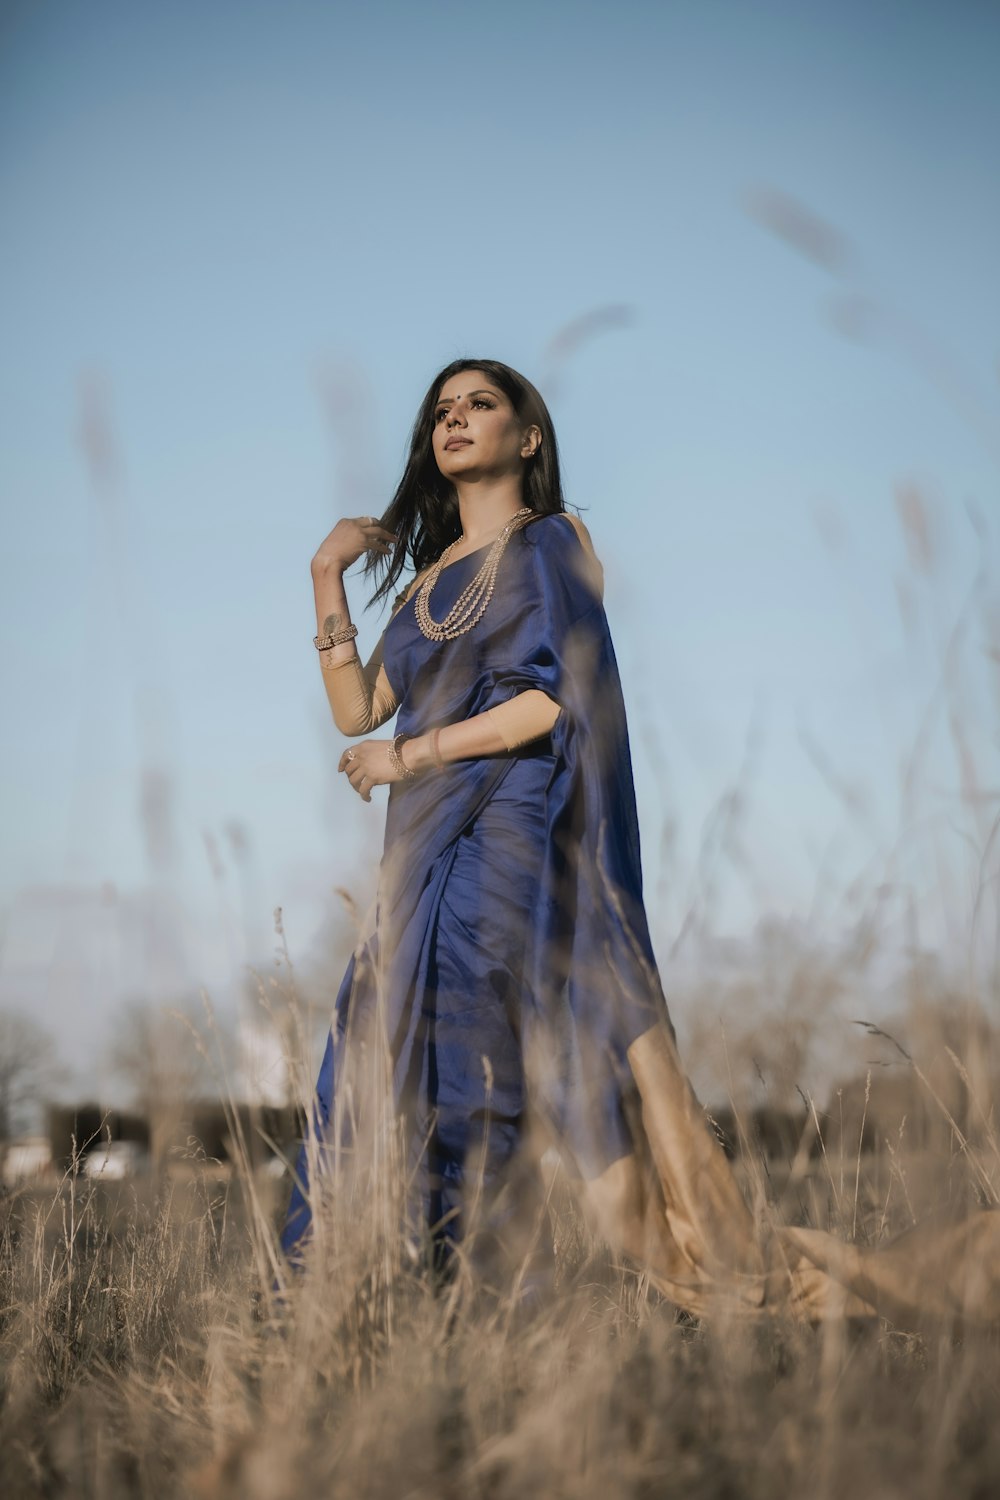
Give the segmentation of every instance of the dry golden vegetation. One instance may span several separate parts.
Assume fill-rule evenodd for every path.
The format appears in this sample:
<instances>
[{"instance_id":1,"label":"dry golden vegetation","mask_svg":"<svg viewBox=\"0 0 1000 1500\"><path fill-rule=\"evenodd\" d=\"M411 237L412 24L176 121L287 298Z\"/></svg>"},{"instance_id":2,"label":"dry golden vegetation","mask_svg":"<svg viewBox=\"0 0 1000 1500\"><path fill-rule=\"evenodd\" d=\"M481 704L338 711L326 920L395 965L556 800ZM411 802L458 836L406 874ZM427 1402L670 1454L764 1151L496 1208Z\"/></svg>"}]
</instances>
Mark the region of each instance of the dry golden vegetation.
<instances>
[{"instance_id":1,"label":"dry golden vegetation","mask_svg":"<svg viewBox=\"0 0 1000 1500\"><path fill-rule=\"evenodd\" d=\"M409 1259L398 1228L404 1185L390 1154L331 1197L309 1270L274 1297L275 1237L288 1186L241 1166L227 1178L205 1167L111 1183L67 1172L56 1189L17 1190L3 1204L0 1450L6 1496L187 1497L282 1500L307 1494L385 1496L556 1496L991 1495L1000 1487L1000 1348L992 1333L830 1324L695 1322L656 1294L638 1268L620 1262L590 1236L559 1168L540 1207L555 1243L555 1279L533 1297L525 1296L516 1258L492 1284L473 1278L464 1259L455 1278L438 1284ZM931 997L914 1024L922 1054L901 1062L883 1099L878 1078L861 1092L860 1114L803 1113L801 1149L783 1158L754 1145L751 1118L736 1117L747 1144L736 1168L758 1208L790 1222L818 1224L863 1243L880 1243L934 1208L994 1204L1000 1171L992 1118L947 1050L955 1035L930 1033ZM993 1033L980 1016L977 1060L990 1072Z\"/></svg>"}]
</instances>

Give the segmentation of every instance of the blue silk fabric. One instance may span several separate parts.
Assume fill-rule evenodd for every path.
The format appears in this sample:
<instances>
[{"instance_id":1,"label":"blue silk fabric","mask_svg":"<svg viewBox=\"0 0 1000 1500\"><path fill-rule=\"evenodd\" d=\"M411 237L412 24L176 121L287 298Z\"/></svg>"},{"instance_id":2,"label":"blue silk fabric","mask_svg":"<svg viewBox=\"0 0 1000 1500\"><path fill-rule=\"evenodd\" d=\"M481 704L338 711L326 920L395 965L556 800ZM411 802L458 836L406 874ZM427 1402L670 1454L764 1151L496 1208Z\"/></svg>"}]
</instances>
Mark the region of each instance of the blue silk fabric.
<instances>
[{"instance_id":1,"label":"blue silk fabric","mask_svg":"<svg viewBox=\"0 0 1000 1500\"><path fill-rule=\"evenodd\" d=\"M518 1155L528 1106L542 1118L578 1176L593 1178L632 1149L638 1097L626 1054L630 1044L650 1027L669 1018L652 951L642 894L639 835L626 718L615 654L591 562L566 516L539 516L513 535L500 561L494 593L480 621L454 641L430 642L418 628L412 599L395 614L384 635L384 666L399 703L397 729L413 736L476 715L527 689L541 689L562 707L550 736L510 753L455 762L390 787L375 933L353 956L341 987L316 1090L313 1129L328 1147L346 1052L360 1015L371 1011L380 988L396 1109L407 1119L428 1223L458 1205L466 1163L472 1160L497 1184ZM485 547L444 568L432 593L431 613L439 621L478 572ZM307 1238L311 1218L306 1150L303 1145L281 1245L290 1254Z\"/></svg>"}]
</instances>

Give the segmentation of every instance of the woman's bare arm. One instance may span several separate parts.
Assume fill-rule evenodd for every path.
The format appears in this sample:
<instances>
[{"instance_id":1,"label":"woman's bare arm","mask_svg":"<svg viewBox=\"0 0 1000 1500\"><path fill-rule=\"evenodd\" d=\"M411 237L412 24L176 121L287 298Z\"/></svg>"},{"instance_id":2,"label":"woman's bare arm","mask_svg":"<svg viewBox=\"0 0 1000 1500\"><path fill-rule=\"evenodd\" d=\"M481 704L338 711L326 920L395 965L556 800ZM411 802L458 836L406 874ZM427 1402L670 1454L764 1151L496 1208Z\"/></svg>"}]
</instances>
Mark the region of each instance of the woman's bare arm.
<instances>
[{"instance_id":1,"label":"woman's bare arm","mask_svg":"<svg viewBox=\"0 0 1000 1500\"><path fill-rule=\"evenodd\" d=\"M528 688L501 704L490 708L475 716L443 726L437 732L437 752L445 763L509 752L550 732L560 712L560 705L541 690ZM434 765L432 734L427 733L404 743L402 753L404 764L413 771L427 770Z\"/></svg>"},{"instance_id":2,"label":"woman's bare arm","mask_svg":"<svg viewBox=\"0 0 1000 1500\"><path fill-rule=\"evenodd\" d=\"M363 665L355 649L345 659L326 661L339 647L320 653L325 689L335 723L340 732L348 736L366 735L382 725L397 711L398 703L382 663L384 640L382 636L368 662Z\"/></svg>"},{"instance_id":3,"label":"woman's bare arm","mask_svg":"<svg viewBox=\"0 0 1000 1500\"><path fill-rule=\"evenodd\" d=\"M388 719L398 706L382 667L382 640L366 665L362 667L353 638L318 652L326 689L335 722L343 734L366 734ZM394 536L370 518L345 518L333 529L313 557L311 567L314 590L318 636L326 637L352 625L344 581L344 572L365 550L387 550Z\"/></svg>"}]
</instances>

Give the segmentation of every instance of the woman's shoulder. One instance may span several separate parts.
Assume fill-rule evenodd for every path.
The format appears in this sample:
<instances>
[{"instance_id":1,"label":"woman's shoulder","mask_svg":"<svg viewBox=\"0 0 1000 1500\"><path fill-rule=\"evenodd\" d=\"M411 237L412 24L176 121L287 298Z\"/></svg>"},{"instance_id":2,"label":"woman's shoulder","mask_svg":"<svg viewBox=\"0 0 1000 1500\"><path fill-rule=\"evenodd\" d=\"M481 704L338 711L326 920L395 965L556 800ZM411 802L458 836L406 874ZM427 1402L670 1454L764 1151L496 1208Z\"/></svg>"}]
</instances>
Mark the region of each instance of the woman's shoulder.
<instances>
[{"instance_id":1,"label":"woman's shoulder","mask_svg":"<svg viewBox=\"0 0 1000 1500\"><path fill-rule=\"evenodd\" d=\"M568 511L559 511L536 516L530 520L525 528L525 534L536 541L544 541L556 545L564 544L570 527L583 545L593 552L593 545L588 529L580 518Z\"/></svg>"},{"instance_id":2,"label":"woman's shoulder","mask_svg":"<svg viewBox=\"0 0 1000 1500\"><path fill-rule=\"evenodd\" d=\"M583 575L599 595L603 595L603 568L597 556L588 529L580 518L565 510L542 515L531 521L524 529L524 536L534 542L542 554L560 560L580 559L580 555L572 539L574 535L583 553Z\"/></svg>"}]
</instances>

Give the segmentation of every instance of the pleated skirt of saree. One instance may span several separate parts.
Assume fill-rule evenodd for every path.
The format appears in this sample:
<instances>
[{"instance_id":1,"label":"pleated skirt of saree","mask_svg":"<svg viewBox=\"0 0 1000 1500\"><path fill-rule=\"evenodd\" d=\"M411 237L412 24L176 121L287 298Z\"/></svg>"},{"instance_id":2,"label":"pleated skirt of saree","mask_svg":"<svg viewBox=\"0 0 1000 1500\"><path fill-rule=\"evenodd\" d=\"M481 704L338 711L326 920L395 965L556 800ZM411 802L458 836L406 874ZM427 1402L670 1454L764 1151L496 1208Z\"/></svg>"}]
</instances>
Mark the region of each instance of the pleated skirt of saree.
<instances>
[{"instance_id":1,"label":"pleated skirt of saree","mask_svg":"<svg viewBox=\"0 0 1000 1500\"><path fill-rule=\"evenodd\" d=\"M463 1236L470 1197L478 1202L476 1258L484 1263L495 1254L514 1253L536 1202L541 1181L528 1136L529 1116L521 1035L525 956L538 895L545 830L544 792L555 759L547 740L520 752L500 785L442 858L449 861L431 935L421 1008L422 1066L411 1115L412 1169L418 1182L423 1217L441 1254Z\"/></svg>"},{"instance_id":2,"label":"pleated skirt of saree","mask_svg":"<svg viewBox=\"0 0 1000 1500\"><path fill-rule=\"evenodd\" d=\"M403 1233L439 1270L451 1264L456 1244L466 1241L472 1206L474 1235L466 1251L479 1272L491 1279L517 1269L528 1283L541 1284L551 1272L552 1253L521 1047L526 963L545 850L545 791L556 759L548 737L516 751L497 786L448 846L427 864L425 890L433 905L422 902L410 921L414 932L398 934L400 950L413 952L412 968L405 975L410 994L388 996L389 1013L407 1015L405 1080L396 1102L405 1126L408 1190ZM360 962L356 953L345 974L316 1088L315 1129L327 1153L339 1127L342 1144L352 1145L350 1128L335 1110L335 1099L351 1066L344 1061L374 1008L377 962ZM313 1207L306 1145L302 1145L282 1241L285 1252L294 1255L309 1237ZM390 971L401 988L402 976L397 962Z\"/></svg>"}]
</instances>

